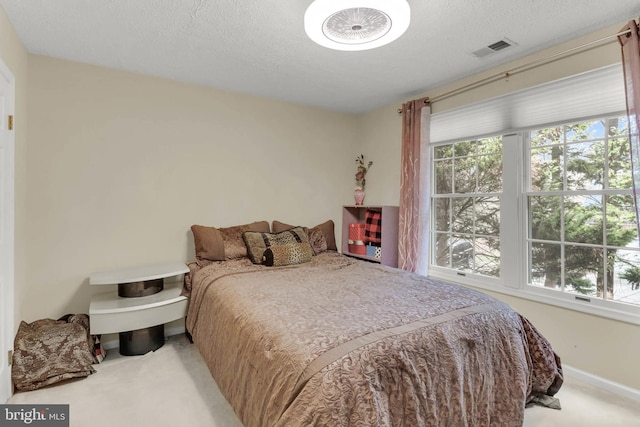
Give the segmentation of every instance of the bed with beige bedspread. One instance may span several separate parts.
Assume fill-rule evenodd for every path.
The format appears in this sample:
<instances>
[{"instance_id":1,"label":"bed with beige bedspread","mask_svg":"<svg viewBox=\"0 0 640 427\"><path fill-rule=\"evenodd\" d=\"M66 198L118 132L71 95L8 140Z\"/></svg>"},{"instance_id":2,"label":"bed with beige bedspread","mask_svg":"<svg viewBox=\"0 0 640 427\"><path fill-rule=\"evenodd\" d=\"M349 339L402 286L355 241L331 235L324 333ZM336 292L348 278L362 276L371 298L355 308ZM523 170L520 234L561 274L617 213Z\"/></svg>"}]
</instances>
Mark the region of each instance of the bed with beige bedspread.
<instances>
[{"instance_id":1,"label":"bed with beige bedspread","mask_svg":"<svg viewBox=\"0 0 640 427\"><path fill-rule=\"evenodd\" d=\"M282 267L270 267L254 264L246 258L216 262L203 266L193 262L186 280L191 296L187 328L222 392L246 427L270 426L520 426L523 422L525 404L536 396L556 394L562 383L561 363L547 340L525 319L505 304L482 293L408 272L350 258L333 251L325 251L304 264Z\"/></svg>"}]
</instances>

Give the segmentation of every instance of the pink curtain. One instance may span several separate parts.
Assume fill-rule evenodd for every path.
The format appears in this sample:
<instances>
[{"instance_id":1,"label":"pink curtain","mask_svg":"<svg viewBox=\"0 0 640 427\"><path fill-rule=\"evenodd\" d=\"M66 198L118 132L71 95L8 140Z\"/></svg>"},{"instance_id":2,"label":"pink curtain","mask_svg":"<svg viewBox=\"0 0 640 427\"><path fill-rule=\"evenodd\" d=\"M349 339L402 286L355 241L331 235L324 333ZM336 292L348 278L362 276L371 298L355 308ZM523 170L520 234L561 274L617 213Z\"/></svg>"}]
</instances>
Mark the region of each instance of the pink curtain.
<instances>
[{"instance_id":1,"label":"pink curtain","mask_svg":"<svg viewBox=\"0 0 640 427\"><path fill-rule=\"evenodd\" d=\"M620 43L622 47L622 58L625 82L627 109L629 124L630 142L634 195L638 228L640 233L640 197L638 193L640 192L640 142L639 138L640 118L640 47L638 26L633 19L620 31L627 31L627 33L618 37Z\"/></svg>"},{"instance_id":2,"label":"pink curtain","mask_svg":"<svg viewBox=\"0 0 640 427\"><path fill-rule=\"evenodd\" d=\"M429 196L429 174L427 173L429 164L429 132L430 106L426 97L405 103L402 107L403 118L399 220L398 266L402 269L426 275L428 271Z\"/></svg>"}]
</instances>

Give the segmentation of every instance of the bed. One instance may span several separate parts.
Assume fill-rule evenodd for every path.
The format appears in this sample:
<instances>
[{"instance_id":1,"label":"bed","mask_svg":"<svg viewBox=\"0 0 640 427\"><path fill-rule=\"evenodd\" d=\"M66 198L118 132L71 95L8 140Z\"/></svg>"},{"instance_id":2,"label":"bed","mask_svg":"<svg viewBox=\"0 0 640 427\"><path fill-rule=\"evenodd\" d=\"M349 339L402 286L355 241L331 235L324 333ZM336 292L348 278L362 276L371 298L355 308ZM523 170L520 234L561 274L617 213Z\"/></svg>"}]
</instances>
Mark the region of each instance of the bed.
<instances>
[{"instance_id":1,"label":"bed","mask_svg":"<svg viewBox=\"0 0 640 427\"><path fill-rule=\"evenodd\" d=\"M228 233L216 229L205 239L203 229L194 232L197 261L189 264L190 271L185 278L185 294L191 296L186 327L220 389L245 426L517 426L523 423L525 405L538 396L553 396L562 384L561 362L546 339L528 321L505 304L485 294L464 287L341 255L334 249L333 226L306 228L303 233L312 243L295 241L291 246L312 245L313 256L296 254L289 265L279 261L274 249L288 245L273 245L274 267L252 262L252 249L246 240L238 244L238 233L276 238L283 232L271 230L268 223L252 223Z\"/></svg>"}]
</instances>

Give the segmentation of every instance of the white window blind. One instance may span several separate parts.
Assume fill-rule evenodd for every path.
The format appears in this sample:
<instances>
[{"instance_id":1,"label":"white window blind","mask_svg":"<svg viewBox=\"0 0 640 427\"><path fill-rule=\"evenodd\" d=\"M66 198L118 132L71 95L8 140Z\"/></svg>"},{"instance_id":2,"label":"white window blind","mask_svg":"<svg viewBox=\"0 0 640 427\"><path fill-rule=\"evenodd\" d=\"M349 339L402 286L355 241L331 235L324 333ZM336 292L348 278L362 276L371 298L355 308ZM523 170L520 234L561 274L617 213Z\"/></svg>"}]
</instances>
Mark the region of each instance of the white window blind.
<instances>
[{"instance_id":1,"label":"white window blind","mask_svg":"<svg viewBox=\"0 0 640 427\"><path fill-rule=\"evenodd\" d=\"M626 111L623 71L620 63L610 66L554 81L520 91L432 115L430 127L430 141L434 143L509 132L537 126L569 121L574 119L608 115Z\"/></svg>"}]
</instances>

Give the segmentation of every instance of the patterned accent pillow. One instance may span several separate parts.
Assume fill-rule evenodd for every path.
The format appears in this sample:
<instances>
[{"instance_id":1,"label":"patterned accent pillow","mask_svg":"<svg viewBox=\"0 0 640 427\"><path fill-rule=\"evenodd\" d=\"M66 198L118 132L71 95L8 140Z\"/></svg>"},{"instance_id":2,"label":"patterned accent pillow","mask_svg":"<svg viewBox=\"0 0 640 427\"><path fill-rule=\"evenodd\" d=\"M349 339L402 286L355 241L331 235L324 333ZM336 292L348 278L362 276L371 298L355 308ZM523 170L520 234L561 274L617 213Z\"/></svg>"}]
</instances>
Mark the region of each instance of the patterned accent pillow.
<instances>
[{"instance_id":1,"label":"patterned accent pillow","mask_svg":"<svg viewBox=\"0 0 640 427\"><path fill-rule=\"evenodd\" d=\"M306 232L311 246L313 250L313 256L321 253L327 251L328 245L326 239L321 229L315 228L310 229L304 228L305 232Z\"/></svg>"},{"instance_id":2,"label":"patterned accent pillow","mask_svg":"<svg viewBox=\"0 0 640 427\"><path fill-rule=\"evenodd\" d=\"M305 263L311 261L313 254L313 249L309 243L293 243L285 245L274 245L269 247L264 251L262 263L267 266L285 266Z\"/></svg>"},{"instance_id":3,"label":"patterned accent pillow","mask_svg":"<svg viewBox=\"0 0 640 427\"><path fill-rule=\"evenodd\" d=\"M276 245L285 245L295 243L309 243L308 238L302 227L295 227L295 228L277 233L273 233L246 231L242 233L242 239L244 240L248 256L254 264L261 264L263 259L263 254L267 248Z\"/></svg>"}]
</instances>

